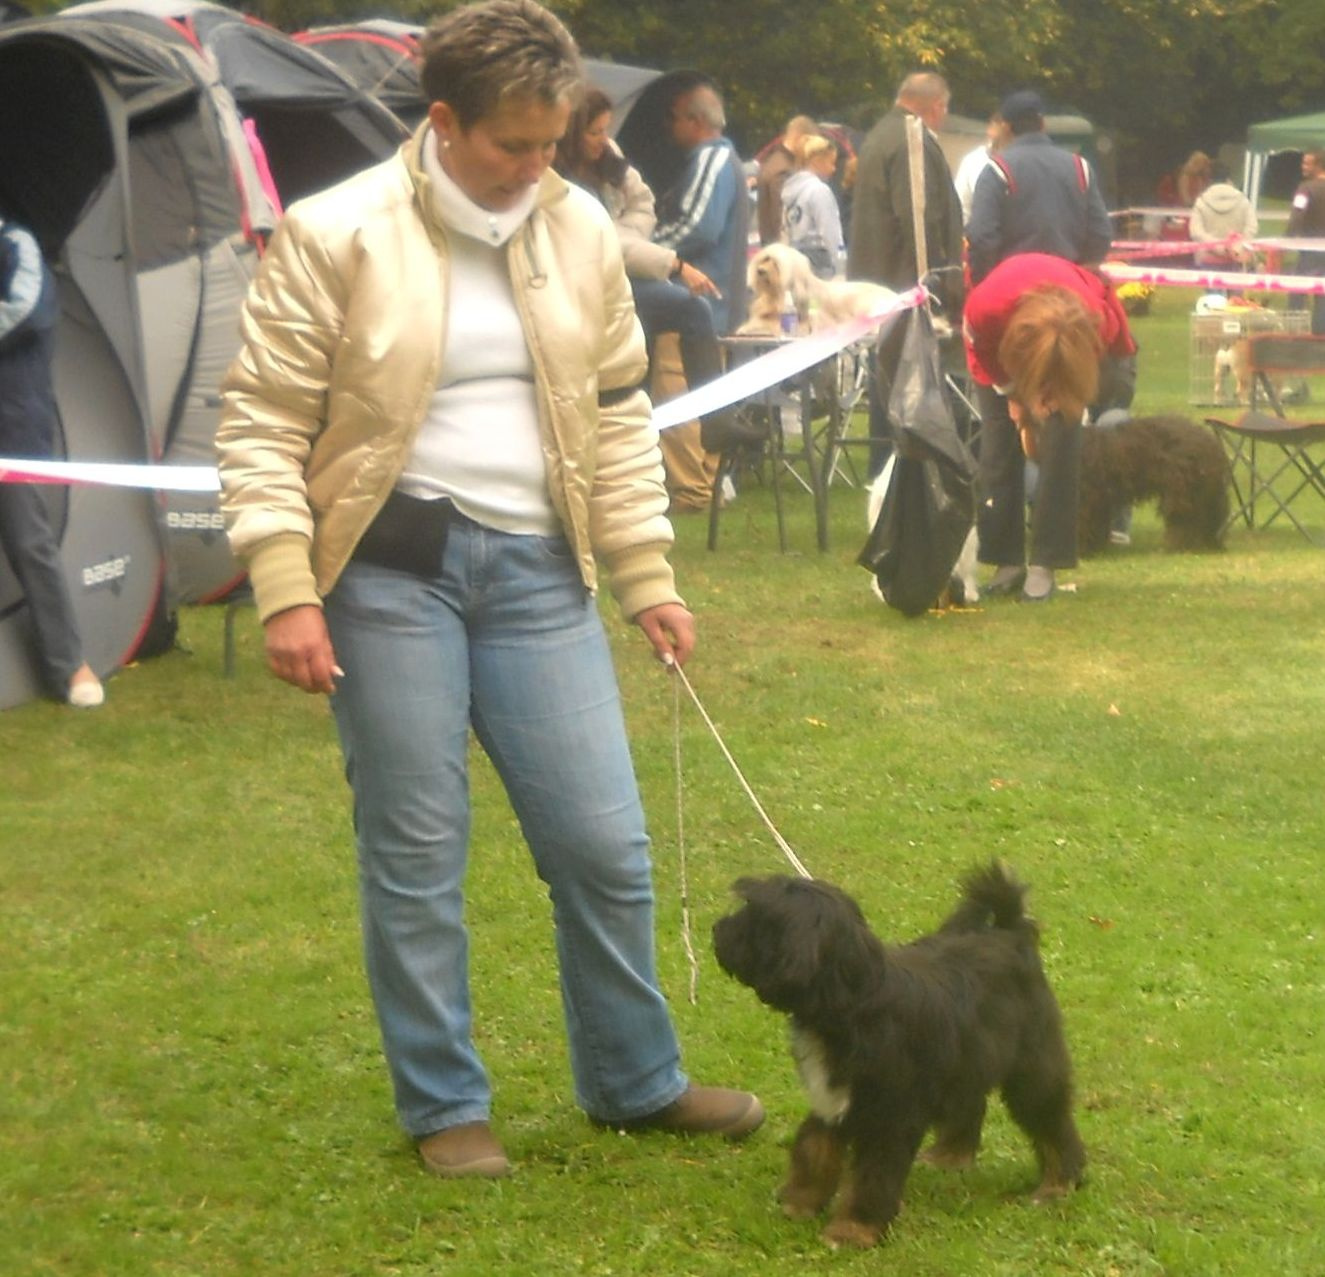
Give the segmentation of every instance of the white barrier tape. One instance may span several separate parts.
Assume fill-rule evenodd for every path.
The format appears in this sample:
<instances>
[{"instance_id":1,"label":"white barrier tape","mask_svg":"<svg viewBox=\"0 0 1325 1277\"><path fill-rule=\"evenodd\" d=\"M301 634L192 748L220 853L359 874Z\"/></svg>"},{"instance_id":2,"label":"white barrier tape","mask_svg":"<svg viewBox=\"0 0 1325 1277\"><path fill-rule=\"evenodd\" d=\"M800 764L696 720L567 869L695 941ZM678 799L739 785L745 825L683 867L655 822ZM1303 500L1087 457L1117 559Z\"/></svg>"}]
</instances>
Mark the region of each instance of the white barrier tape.
<instances>
[{"instance_id":1,"label":"white barrier tape","mask_svg":"<svg viewBox=\"0 0 1325 1277\"><path fill-rule=\"evenodd\" d=\"M1132 266L1106 261L1100 269L1114 284L1135 283L1205 288L1209 290L1231 289L1301 294L1325 294L1325 277L1159 267Z\"/></svg>"},{"instance_id":2,"label":"white barrier tape","mask_svg":"<svg viewBox=\"0 0 1325 1277\"><path fill-rule=\"evenodd\" d=\"M180 492L217 493L221 489L215 467L83 462L67 462L0 458L0 482L29 482L63 484L90 484Z\"/></svg>"},{"instance_id":3,"label":"white barrier tape","mask_svg":"<svg viewBox=\"0 0 1325 1277\"><path fill-rule=\"evenodd\" d=\"M777 346L705 385L654 408L653 423L660 432L747 399L829 358L870 333L904 310L919 305L926 297L926 291L919 286L899 295L881 309L833 328Z\"/></svg>"}]
</instances>

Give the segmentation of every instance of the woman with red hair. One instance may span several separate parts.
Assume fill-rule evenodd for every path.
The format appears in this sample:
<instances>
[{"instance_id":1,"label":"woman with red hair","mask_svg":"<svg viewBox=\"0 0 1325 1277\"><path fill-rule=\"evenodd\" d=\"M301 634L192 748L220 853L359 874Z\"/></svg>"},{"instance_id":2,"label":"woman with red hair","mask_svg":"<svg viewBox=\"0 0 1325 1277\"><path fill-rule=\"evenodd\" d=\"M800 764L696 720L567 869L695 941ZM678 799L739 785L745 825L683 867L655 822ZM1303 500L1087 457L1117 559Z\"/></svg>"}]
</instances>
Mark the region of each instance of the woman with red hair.
<instances>
[{"instance_id":1,"label":"woman with red hair","mask_svg":"<svg viewBox=\"0 0 1325 1277\"><path fill-rule=\"evenodd\" d=\"M997 567L986 594L1010 594L1020 589L1024 601L1046 601L1054 595L1056 569L1076 566L1080 431L1088 407L1127 407L1135 379L1135 347L1122 306L1108 281L1096 272L1052 255L1031 253L1005 258L968 294L963 319L968 365L976 384L981 418L978 528L981 560ZM1038 461L1039 479L1030 525L1029 560L1027 556L1024 460Z\"/></svg>"}]
</instances>

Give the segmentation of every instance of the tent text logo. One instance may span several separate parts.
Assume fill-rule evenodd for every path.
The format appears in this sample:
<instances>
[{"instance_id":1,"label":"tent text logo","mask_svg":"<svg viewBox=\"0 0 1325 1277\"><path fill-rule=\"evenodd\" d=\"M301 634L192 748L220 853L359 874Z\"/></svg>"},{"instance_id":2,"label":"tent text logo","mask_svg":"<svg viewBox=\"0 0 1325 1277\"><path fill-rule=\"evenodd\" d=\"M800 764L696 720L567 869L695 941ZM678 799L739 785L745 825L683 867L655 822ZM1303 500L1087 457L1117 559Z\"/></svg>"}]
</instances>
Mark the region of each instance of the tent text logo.
<instances>
[{"instance_id":1,"label":"tent text logo","mask_svg":"<svg viewBox=\"0 0 1325 1277\"><path fill-rule=\"evenodd\" d=\"M126 554L110 558L83 568L81 574L82 582L85 590L108 588L116 595L120 593L132 556Z\"/></svg>"}]
</instances>

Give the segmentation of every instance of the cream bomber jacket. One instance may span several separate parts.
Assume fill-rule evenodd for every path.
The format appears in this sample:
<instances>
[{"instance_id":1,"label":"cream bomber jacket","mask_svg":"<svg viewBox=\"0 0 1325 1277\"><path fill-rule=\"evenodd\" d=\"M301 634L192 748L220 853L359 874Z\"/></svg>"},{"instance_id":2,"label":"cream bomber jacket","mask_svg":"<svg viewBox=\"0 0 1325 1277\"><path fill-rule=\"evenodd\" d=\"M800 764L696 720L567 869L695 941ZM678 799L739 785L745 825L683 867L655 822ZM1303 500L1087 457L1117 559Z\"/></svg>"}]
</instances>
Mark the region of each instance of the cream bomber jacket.
<instances>
[{"instance_id":1,"label":"cream bomber jacket","mask_svg":"<svg viewBox=\"0 0 1325 1277\"><path fill-rule=\"evenodd\" d=\"M396 156L290 208L278 226L242 310L240 351L222 382L223 412L216 437L223 506L233 550L248 567L261 620L299 604L321 604L402 471L438 381L447 322L464 322L447 314L448 248L419 152L433 136L426 122ZM506 247L517 305L535 365L541 439L551 500L574 551L587 590L597 587L596 558L604 562L613 594L628 619L651 606L680 601L666 554L673 542L658 439L644 391L647 355L624 271L618 237L602 205L549 170L543 176L534 213Z\"/></svg>"}]
</instances>

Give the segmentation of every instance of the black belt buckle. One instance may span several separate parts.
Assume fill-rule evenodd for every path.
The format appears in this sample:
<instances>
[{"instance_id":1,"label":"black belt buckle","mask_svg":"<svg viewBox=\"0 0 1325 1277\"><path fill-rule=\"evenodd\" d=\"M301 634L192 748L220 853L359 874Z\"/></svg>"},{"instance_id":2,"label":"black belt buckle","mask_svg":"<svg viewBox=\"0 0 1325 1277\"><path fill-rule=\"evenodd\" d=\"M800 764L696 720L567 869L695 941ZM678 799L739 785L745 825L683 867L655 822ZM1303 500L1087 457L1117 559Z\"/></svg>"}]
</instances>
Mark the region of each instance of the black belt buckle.
<instances>
[{"instance_id":1,"label":"black belt buckle","mask_svg":"<svg viewBox=\"0 0 1325 1277\"><path fill-rule=\"evenodd\" d=\"M428 578L436 577L441 571L443 554L454 506L447 498L419 498L394 489L358 542L351 556L355 560Z\"/></svg>"}]
</instances>

